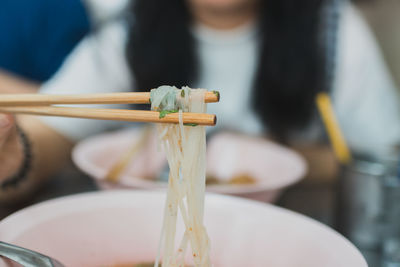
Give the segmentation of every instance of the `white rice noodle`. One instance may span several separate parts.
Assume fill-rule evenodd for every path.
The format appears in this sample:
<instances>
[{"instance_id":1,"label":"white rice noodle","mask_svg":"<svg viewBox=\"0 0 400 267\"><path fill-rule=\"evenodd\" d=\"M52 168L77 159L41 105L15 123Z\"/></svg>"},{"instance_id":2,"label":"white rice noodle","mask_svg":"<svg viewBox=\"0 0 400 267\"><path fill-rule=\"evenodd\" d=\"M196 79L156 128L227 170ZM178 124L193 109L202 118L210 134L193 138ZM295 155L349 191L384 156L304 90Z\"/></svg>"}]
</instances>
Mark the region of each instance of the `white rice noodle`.
<instances>
[{"instance_id":1,"label":"white rice noodle","mask_svg":"<svg viewBox=\"0 0 400 267\"><path fill-rule=\"evenodd\" d=\"M211 266L209 257L210 245L208 236L203 223L205 188L205 165L206 139L204 126L183 126L182 112L206 113L206 105L203 98L206 90L200 89L192 90L187 87L183 88L184 94L183 98L180 90L163 87L160 93L154 92L161 88L152 91L152 110L166 110L154 105L160 105L168 97L168 108L172 110L169 93L174 92L176 99L175 108L179 108L179 124L159 124L157 128L162 146L166 154L170 170L162 230L160 238L159 249L155 265L157 267L162 254L162 267L183 267L189 244L194 264L197 267ZM185 226L185 231L178 248L175 248L176 240L176 227L178 211L181 215Z\"/></svg>"}]
</instances>

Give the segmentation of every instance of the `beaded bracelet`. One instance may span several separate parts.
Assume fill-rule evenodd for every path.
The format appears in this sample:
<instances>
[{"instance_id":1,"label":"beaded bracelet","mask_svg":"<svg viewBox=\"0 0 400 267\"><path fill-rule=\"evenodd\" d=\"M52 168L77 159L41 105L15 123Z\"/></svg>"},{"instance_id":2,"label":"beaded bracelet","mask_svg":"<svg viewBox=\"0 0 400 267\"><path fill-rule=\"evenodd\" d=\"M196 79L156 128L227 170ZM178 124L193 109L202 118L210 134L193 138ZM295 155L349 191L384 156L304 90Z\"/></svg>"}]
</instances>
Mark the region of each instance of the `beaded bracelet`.
<instances>
[{"instance_id":1,"label":"beaded bracelet","mask_svg":"<svg viewBox=\"0 0 400 267\"><path fill-rule=\"evenodd\" d=\"M23 148L24 158L20 168L19 169L16 174L2 182L0 185L1 189L4 190L13 187L15 188L17 185L27 178L32 166L32 150L30 140L21 128L17 127L17 131L21 141Z\"/></svg>"}]
</instances>

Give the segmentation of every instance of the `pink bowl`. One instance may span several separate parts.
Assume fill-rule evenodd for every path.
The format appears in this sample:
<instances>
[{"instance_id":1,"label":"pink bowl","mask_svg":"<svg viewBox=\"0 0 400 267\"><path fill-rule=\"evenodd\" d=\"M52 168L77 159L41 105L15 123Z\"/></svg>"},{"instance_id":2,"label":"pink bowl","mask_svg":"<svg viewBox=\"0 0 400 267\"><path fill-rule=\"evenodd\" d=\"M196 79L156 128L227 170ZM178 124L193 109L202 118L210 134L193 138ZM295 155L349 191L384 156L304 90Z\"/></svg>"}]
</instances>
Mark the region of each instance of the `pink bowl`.
<instances>
[{"instance_id":1,"label":"pink bowl","mask_svg":"<svg viewBox=\"0 0 400 267\"><path fill-rule=\"evenodd\" d=\"M26 247L54 257L68 266L111 266L118 263L133 263L154 261L156 253L161 225L165 196L165 192L135 191L124 190L82 194L49 201L24 209L3 220L0 224L0 240ZM360 253L349 241L333 230L309 218L287 210L262 203L233 197L212 194L206 196L205 215L205 222L211 241L211 258L215 267L258 267L262 266L285 267L342 267L367 267L366 262ZM178 222L178 232L182 233L182 222ZM0 261L0 266L6 266L4 262Z\"/></svg>"},{"instance_id":2,"label":"pink bowl","mask_svg":"<svg viewBox=\"0 0 400 267\"><path fill-rule=\"evenodd\" d=\"M255 179L257 183L250 185L211 185L207 187L207 191L244 197L265 202L273 202L282 190L288 186L297 182L305 175L307 168L306 164L302 157L290 149L261 138L253 138L231 133L220 133L211 138L208 143L207 154L207 173L220 180L228 180L237 174L247 174ZM144 148L132 162L117 184L112 184L104 180L105 175L126 149L139 138L139 131L134 129L105 134L90 138L78 144L73 151L73 159L76 165L83 171L96 179L99 186L104 189L127 188L152 189L161 189L166 187L166 183L150 179L142 179L146 177L158 177L166 163L163 153L158 150L155 134L151 139L149 145Z\"/></svg>"}]
</instances>

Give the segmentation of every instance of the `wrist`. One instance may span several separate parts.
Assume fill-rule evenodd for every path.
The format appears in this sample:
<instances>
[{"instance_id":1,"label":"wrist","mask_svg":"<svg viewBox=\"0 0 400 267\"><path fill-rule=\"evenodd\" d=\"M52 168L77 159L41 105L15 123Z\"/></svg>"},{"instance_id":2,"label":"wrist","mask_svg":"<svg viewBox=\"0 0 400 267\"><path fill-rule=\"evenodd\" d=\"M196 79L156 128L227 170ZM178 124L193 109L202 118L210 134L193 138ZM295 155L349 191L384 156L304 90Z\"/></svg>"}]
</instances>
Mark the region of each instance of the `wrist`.
<instances>
[{"instance_id":1,"label":"wrist","mask_svg":"<svg viewBox=\"0 0 400 267\"><path fill-rule=\"evenodd\" d=\"M23 131L19 127L15 130L17 131L15 141L10 143L8 148L6 150L7 159L6 158L7 163L5 164L8 168L4 171L7 175L4 180L0 182L0 190L6 190L10 188L14 188L26 179L31 169L32 161L32 152L31 145L29 139Z\"/></svg>"},{"instance_id":2,"label":"wrist","mask_svg":"<svg viewBox=\"0 0 400 267\"><path fill-rule=\"evenodd\" d=\"M23 160L24 155L22 143L17 133L17 129L13 129L8 139L1 149L0 158L0 185L1 181L17 172Z\"/></svg>"}]
</instances>

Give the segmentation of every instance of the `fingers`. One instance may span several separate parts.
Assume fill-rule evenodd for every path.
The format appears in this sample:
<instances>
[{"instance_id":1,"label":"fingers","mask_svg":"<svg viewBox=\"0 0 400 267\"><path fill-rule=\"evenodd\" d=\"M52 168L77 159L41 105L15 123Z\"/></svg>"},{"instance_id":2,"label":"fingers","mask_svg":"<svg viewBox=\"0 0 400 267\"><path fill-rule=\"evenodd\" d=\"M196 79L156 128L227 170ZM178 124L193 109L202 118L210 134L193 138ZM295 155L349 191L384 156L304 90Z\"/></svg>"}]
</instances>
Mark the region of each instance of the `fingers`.
<instances>
[{"instance_id":1,"label":"fingers","mask_svg":"<svg viewBox=\"0 0 400 267\"><path fill-rule=\"evenodd\" d=\"M14 126L14 117L11 115L4 114L0 114L0 152L3 147L6 141L7 141Z\"/></svg>"}]
</instances>

